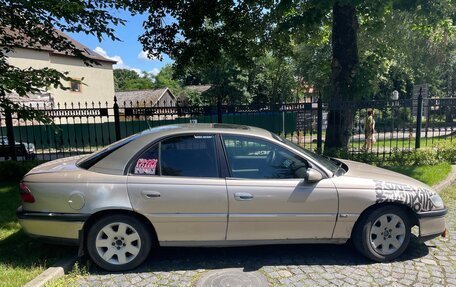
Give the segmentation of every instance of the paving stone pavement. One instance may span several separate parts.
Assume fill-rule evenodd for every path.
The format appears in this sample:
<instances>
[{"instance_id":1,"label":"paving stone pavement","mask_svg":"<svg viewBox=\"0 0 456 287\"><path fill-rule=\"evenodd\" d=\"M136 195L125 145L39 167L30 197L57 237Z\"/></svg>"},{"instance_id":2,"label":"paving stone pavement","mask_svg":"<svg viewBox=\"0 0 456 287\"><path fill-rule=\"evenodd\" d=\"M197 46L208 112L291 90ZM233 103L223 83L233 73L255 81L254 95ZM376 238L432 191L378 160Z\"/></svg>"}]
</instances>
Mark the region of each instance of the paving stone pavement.
<instances>
[{"instance_id":1,"label":"paving stone pavement","mask_svg":"<svg viewBox=\"0 0 456 287\"><path fill-rule=\"evenodd\" d=\"M391 263L374 263L359 255L350 244L340 245L292 245L225 248L163 248L155 250L142 267L125 274L107 273L92 267L89 274L77 281L76 285L81 287L102 286L195 286L198 279L210 270L226 268L242 268L245 272L258 271L266 276L270 286L412 286L417 287L424 286L456 286L456 200L449 204L449 212L446 218L449 229L449 236L432 240L423 244L413 238L407 251L398 259Z\"/></svg>"}]
</instances>

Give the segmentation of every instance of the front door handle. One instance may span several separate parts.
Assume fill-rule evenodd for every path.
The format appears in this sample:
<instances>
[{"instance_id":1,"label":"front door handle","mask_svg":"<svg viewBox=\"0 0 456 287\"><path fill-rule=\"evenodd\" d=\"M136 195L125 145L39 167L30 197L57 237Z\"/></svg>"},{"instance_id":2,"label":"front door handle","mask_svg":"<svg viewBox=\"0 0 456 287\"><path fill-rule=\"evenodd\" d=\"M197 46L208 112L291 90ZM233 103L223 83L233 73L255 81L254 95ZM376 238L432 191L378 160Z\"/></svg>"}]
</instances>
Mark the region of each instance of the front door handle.
<instances>
[{"instance_id":1,"label":"front door handle","mask_svg":"<svg viewBox=\"0 0 456 287\"><path fill-rule=\"evenodd\" d=\"M249 193L238 192L234 194L235 199L239 201L244 201L251 200L255 197L253 195Z\"/></svg>"},{"instance_id":2,"label":"front door handle","mask_svg":"<svg viewBox=\"0 0 456 287\"><path fill-rule=\"evenodd\" d=\"M142 194L147 198L156 198L161 197L161 196L160 192L154 191L143 191Z\"/></svg>"}]
</instances>

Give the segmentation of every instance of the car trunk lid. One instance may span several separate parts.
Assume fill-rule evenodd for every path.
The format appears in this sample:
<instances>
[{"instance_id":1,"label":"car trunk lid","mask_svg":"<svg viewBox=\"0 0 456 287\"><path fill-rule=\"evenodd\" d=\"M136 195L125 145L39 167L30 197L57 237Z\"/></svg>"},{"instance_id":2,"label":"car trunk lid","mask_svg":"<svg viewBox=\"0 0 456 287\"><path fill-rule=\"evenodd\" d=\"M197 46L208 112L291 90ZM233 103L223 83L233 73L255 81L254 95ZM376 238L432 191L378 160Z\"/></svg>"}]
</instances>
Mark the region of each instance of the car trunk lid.
<instances>
[{"instance_id":1,"label":"car trunk lid","mask_svg":"<svg viewBox=\"0 0 456 287\"><path fill-rule=\"evenodd\" d=\"M72 171L78 169L76 163L79 159L83 157L84 156L75 156L71 157L59 159L44 163L40 165L35 167L26 174L27 175L33 175L45 173L50 173L61 172Z\"/></svg>"}]
</instances>

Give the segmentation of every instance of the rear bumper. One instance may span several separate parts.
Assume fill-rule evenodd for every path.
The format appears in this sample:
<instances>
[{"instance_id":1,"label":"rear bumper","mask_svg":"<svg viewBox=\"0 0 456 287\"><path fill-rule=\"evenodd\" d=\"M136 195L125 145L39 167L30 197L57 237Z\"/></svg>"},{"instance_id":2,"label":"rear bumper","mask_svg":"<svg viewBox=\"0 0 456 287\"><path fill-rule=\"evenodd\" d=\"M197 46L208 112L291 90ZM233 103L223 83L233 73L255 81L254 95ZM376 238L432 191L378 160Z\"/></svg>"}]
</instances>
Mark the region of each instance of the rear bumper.
<instances>
[{"instance_id":1,"label":"rear bumper","mask_svg":"<svg viewBox=\"0 0 456 287\"><path fill-rule=\"evenodd\" d=\"M430 240L441 235L445 230L445 220L444 216L448 211L445 207L444 209L435 211L423 212L417 214L419 225L419 237L420 241L424 242L425 241Z\"/></svg>"},{"instance_id":2,"label":"rear bumper","mask_svg":"<svg viewBox=\"0 0 456 287\"><path fill-rule=\"evenodd\" d=\"M58 241L61 243L77 243L79 238L79 231L82 230L84 223L88 218L90 214L71 214L57 213L35 212L24 211L21 206L17 210L17 216L20 224L25 232L32 237L41 238L47 241Z\"/></svg>"}]
</instances>

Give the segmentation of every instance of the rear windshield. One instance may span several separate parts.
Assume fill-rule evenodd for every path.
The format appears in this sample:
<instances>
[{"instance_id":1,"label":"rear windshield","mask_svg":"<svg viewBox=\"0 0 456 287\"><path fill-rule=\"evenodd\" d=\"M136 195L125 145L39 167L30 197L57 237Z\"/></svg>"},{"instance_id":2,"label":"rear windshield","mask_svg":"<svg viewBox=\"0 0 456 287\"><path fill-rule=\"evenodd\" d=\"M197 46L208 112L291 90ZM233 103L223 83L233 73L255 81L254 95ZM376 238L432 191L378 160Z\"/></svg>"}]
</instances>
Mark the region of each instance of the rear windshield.
<instances>
[{"instance_id":1,"label":"rear windshield","mask_svg":"<svg viewBox=\"0 0 456 287\"><path fill-rule=\"evenodd\" d=\"M79 160L76 164L79 167L84 169L88 169L107 156L116 150L129 143L135 140L141 136L141 134L136 134L123 139L122 139L107 146L99 151L93 153Z\"/></svg>"}]
</instances>

